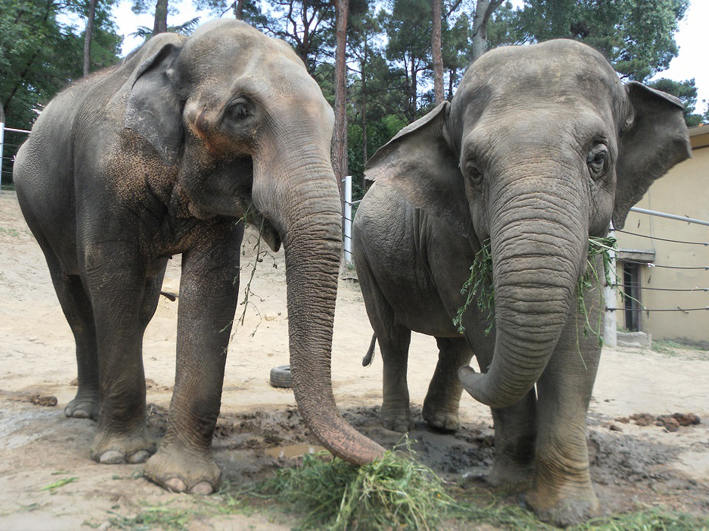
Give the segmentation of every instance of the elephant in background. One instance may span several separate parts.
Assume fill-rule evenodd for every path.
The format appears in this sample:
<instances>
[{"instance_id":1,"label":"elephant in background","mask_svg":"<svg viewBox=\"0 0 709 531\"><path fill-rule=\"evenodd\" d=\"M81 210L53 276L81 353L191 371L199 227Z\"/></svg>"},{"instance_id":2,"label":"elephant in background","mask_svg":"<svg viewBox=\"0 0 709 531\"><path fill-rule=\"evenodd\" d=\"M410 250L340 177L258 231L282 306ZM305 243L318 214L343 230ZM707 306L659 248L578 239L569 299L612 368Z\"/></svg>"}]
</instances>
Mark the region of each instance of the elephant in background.
<instances>
[{"instance_id":1,"label":"elephant in background","mask_svg":"<svg viewBox=\"0 0 709 531\"><path fill-rule=\"evenodd\" d=\"M565 526L597 515L601 509L591 483L586 435L586 416L601 352L597 337L583 332L587 321L578 308L579 280L587 269L589 238L606 236L611 220L617 229L622 228L630 207L639 200L654 180L691 154L680 100L635 82L624 85L601 54L575 41L559 40L531 46L498 48L484 55L469 68L455 96L403 130L377 152L366 167L367 178L375 182L358 209L354 230L354 254L367 312L380 343L384 364L384 423L391 428L405 430L409 421L406 375L407 348L411 330L436 336L441 354L424 406L424 417L432 426L455 428L460 384L475 398L493 409L496 457L489 481L528 489L526 502L543 519ZM473 303L463 317L464 339L450 321L464 301L459 292L477 252L488 239L491 246L495 329L486 337L487 318ZM589 322L599 322L599 278L585 294ZM466 364L473 351L483 373L477 373Z\"/></svg>"},{"instance_id":2,"label":"elephant in background","mask_svg":"<svg viewBox=\"0 0 709 531\"><path fill-rule=\"evenodd\" d=\"M45 255L58 298L75 337L79 389L65 411L68 416L97 418L97 433L91 447L91 458L102 463L144 462L147 477L172 491L210 493L217 488L220 472L211 454L211 441L220 406L227 347L238 295L239 258L245 220L256 225L272 249L285 248L291 361L295 397L305 422L328 449L349 461L364 464L382 453L383 449L354 430L337 413L330 380L330 357L341 243L341 219L338 186L329 160L334 115L315 82L287 43L267 37L242 22L221 20L205 24L190 37L158 34L118 66L79 81L56 97L43 111L17 158L14 174L21 209ZM176 378L166 434L158 450L146 429L146 391L141 349L144 331L155 311L168 258L182 253L182 271L178 314Z\"/></svg>"}]
</instances>

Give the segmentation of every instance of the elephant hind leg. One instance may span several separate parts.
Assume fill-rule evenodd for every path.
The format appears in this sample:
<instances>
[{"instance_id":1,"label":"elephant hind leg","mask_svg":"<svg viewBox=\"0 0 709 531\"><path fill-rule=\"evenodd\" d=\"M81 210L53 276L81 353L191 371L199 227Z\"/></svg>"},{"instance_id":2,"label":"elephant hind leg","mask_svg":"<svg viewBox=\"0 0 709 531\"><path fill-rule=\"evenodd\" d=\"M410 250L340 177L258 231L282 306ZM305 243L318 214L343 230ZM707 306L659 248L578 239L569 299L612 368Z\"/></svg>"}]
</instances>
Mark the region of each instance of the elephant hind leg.
<instances>
[{"instance_id":1,"label":"elephant hind leg","mask_svg":"<svg viewBox=\"0 0 709 531\"><path fill-rule=\"evenodd\" d=\"M456 431L459 426L459 405L463 389L457 374L459 367L469 364L473 353L464 338L448 338L436 337L439 350L439 359L425 399L422 415L425 421L432 427L446 431Z\"/></svg>"},{"instance_id":2,"label":"elephant hind leg","mask_svg":"<svg viewBox=\"0 0 709 531\"><path fill-rule=\"evenodd\" d=\"M412 425L407 377L408 353L411 336L411 330L396 324L384 332L377 331L377 338L379 342L383 361L383 401L381 414L383 426L387 429L403 433L408 432Z\"/></svg>"},{"instance_id":3,"label":"elephant hind leg","mask_svg":"<svg viewBox=\"0 0 709 531\"><path fill-rule=\"evenodd\" d=\"M99 374L95 324L90 299L79 276L66 274L59 261L48 246L43 246L52 280L61 306L75 339L78 374L78 389L75 398L69 402L63 411L67 417L97 419L99 410Z\"/></svg>"}]
</instances>

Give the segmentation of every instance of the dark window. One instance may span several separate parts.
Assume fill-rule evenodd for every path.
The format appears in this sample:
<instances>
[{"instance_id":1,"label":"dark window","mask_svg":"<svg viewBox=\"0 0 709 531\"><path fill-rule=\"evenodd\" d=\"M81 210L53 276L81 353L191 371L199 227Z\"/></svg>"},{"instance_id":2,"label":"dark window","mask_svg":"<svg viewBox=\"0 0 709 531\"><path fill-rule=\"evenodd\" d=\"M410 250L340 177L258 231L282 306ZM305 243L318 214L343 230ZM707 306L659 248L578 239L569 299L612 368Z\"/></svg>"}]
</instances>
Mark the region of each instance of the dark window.
<instances>
[{"instance_id":1,"label":"dark window","mask_svg":"<svg viewBox=\"0 0 709 531\"><path fill-rule=\"evenodd\" d=\"M625 321L625 325L628 330L632 332L636 332L641 330L641 314L640 266L636 263L623 263L623 281Z\"/></svg>"}]
</instances>

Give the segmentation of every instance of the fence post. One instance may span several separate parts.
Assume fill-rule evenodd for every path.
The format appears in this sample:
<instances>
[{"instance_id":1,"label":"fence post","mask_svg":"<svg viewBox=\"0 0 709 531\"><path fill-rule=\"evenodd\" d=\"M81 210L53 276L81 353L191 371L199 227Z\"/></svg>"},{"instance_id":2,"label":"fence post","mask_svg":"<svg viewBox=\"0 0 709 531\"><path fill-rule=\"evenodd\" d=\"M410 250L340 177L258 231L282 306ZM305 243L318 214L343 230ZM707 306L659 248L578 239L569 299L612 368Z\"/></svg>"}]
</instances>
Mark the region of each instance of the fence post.
<instances>
[{"instance_id":1,"label":"fence post","mask_svg":"<svg viewBox=\"0 0 709 531\"><path fill-rule=\"evenodd\" d=\"M616 282L617 276L616 253L614 249L609 250L609 261L611 270L606 276L611 280L610 283L605 283L603 297L605 309L603 341L605 345L612 347L617 347L617 317L615 309L617 308ZM610 237L614 237L614 231L612 229L608 232Z\"/></svg>"},{"instance_id":2,"label":"fence post","mask_svg":"<svg viewBox=\"0 0 709 531\"><path fill-rule=\"evenodd\" d=\"M346 263L352 263L352 182L352 176L348 175L345 178L345 184L344 223L344 255Z\"/></svg>"}]
</instances>

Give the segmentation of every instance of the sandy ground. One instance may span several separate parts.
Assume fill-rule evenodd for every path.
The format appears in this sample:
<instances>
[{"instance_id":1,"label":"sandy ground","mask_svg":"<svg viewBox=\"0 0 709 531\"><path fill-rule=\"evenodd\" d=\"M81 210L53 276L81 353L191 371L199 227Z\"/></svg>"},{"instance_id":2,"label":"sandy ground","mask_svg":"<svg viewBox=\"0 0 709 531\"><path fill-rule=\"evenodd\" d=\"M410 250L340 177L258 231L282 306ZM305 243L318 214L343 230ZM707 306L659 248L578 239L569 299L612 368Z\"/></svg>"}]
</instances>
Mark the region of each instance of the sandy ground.
<instances>
[{"instance_id":1,"label":"sandy ground","mask_svg":"<svg viewBox=\"0 0 709 531\"><path fill-rule=\"evenodd\" d=\"M43 255L23 221L14 193L0 194L0 530L118 528L141 512L190 507L197 503L193 497L168 493L140 477L140 465L98 465L90 460L87 452L95 430L93 421L64 418L63 407L76 394L73 338L53 291ZM606 511L630 510L638 503L665 505L709 515L709 353L689 350L660 353L646 350L605 348L588 421L593 478ZM286 461L271 456L313 442L298 417L292 392L269 386L269 369L288 362L283 253L262 255L251 285L250 304L245 308L244 322L234 331L227 365L221 416L215 438L215 454L227 480L235 484L247 483ZM412 341L408 375L412 402L418 418L413 434L419 458L447 477L476 476L489 469L493 453L490 411L466 395L461 402L463 428L453 436L432 432L420 419L420 409L437 359L434 339L416 334ZM333 386L340 410L357 428L384 444L393 445L400 436L381 428L377 416L381 395L381 356L367 369L360 362L369 344L371 331L356 280L341 280L333 346ZM163 297L145 336L144 355L151 429L161 434L174 380L176 304ZM245 514L192 517L188 529L288 529L296 521L266 511ZM703 422L671 432L653 423L643 427L622 419L638 412L654 415L694 412ZM252 235L244 245L245 260L242 287L247 283L254 261L256 240ZM170 263L163 289L178 292L180 259L176 256ZM58 404L53 407L32 404L32 396L56 397ZM200 507L220 504L219 498L199 501ZM48 488L52 483L75 477L62 487ZM236 318L244 311L240 304Z\"/></svg>"}]
</instances>

